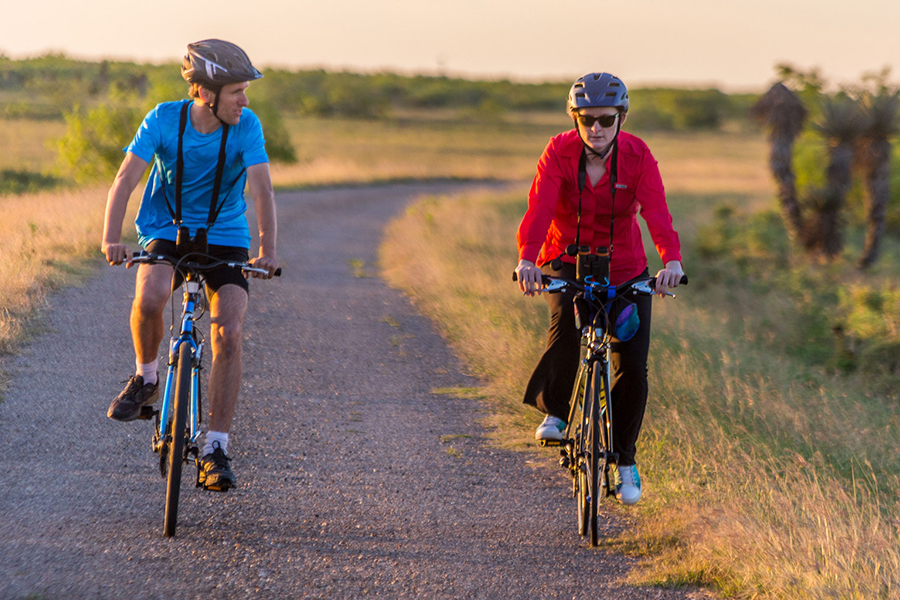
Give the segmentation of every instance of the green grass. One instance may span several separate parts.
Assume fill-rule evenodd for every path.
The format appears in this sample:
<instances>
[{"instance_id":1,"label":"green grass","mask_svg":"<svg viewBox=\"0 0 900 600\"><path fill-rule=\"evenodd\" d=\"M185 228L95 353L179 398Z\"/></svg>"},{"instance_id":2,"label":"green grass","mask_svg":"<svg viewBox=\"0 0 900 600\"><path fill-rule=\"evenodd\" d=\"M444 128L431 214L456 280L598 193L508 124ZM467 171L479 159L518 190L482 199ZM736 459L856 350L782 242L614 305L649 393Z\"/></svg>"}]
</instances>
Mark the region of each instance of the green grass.
<instances>
[{"instance_id":1,"label":"green grass","mask_svg":"<svg viewBox=\"0 0 900 600\"><path fill-rule=\"evenodd\" d=\"M773 285L763 285L742 273L739 263L701 258L696 245L699 234L716 220L715 208L725 200L752 214L771 209L764 190L753 187L760 177L748 163L754 153L728 146L739 138L690 138L658 152L664 173L677 171L695 156L718 156L716 169L733 161L737 175L711 186L707 178L678 180L669 201L684 243L686 272L694 277L674 301L655 302L650 372L651 396L638 450L646 494L634 511L610 505L615 514L634 519L633 533L606 541L608 546L643 557L645 566L631 576L636 583L667 586L702 585L739 598L893 598L900 588L900 409L895 388L874 387L866 373L844 375L784 346L781 331L801 332L812 325L805 310ZM525 186L505 194L490 193L424 198L391 225L381 253L387 279L413 297L418 307L432 317L474 374L482 377L492 414L485 419L494 439L503 446L535 449L530 436L541 415L521 407L521 392L545 341L546 309L542 300L524 299L508 277L515 264L515 230L524 211ZM749 256L765 271L768 256ZM892 258L879 267L881 274L891 273ZM808 266L806 278L814 278L820 267ZM415 285L404 277L416 272ZM755 170L765 172L764 158Z\"/></svg>"}]
</instances>

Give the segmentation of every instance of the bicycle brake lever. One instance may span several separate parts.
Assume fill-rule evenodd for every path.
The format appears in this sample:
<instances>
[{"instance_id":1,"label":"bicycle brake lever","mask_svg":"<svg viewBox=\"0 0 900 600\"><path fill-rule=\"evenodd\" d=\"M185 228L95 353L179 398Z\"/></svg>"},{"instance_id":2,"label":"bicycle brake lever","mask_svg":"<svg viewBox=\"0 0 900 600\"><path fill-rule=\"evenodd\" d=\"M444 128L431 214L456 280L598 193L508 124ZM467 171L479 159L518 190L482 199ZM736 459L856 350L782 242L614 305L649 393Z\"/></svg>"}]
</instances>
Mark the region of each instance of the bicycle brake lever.
<instances>
[{"instance_id":1,"label":"bicycle brake lever","mask_svg":"<svg viewBox=\"0 0 900 600\"><path fill-rule=\"evenodd\" d=\"M545 286L545 291L550 292L554 292L562 290L566 287L566 282L558 280L553 280Z\"/></svg>"}]
</instances>

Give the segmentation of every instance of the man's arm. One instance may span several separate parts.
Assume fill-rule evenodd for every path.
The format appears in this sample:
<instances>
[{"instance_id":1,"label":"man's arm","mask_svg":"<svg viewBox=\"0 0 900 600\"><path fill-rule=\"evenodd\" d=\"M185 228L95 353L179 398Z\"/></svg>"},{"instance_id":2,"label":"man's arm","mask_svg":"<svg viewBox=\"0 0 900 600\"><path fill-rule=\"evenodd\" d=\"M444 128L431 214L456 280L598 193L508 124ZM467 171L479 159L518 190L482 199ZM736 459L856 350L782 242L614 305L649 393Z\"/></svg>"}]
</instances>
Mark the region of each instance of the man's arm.
<instances>
[{"instance_id":1,"label":"man's arm","mask_svg":"<svg viewBox=\"0 0 900 600\"><path fill-rule=\"evenodd\" d=\"M120 264L124 261L131 265L131 259L127 247L121 243L121 231L129 199L147 168L148 163L132 153L128 152L120 167L109 193L106 207L104 227L101 249L110 265Z\"/></svg>"},{"instance_id":2,"label":"man's arm","mask_svg":"<svg viewBox=\"0 0 900 600\"><path fill-rule=\"evenodd\" d=\"M277 226L274 193L270 175L268 163L260 163L247 168L247 179L250 192L254 200L258 224L260 245L259 257L253 261L254 266L267 269L271 278L278 265L276 251ZM266 277L254 273L254 277Z\"/></svg>"}]
</instances>

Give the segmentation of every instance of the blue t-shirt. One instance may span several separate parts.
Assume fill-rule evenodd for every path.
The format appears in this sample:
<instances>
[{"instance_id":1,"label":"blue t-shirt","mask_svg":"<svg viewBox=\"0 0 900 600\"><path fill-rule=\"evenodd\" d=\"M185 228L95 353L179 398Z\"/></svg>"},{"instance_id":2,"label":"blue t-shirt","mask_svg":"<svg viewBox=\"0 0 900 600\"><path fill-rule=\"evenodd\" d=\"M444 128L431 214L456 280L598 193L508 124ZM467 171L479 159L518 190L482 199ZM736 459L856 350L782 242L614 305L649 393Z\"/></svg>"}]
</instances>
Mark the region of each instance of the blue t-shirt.
<instances>
[{"instance_id":1,"label":"blue t-shirt","mask_svg":"<svg viewBox=\"0 0 900 600\"><path fill-rule=\"evenodd\" d=\"M153 239L176 240L177 230L165 199L175 209L175 186L180 112L183 105L192 100L161 103L148 113L130 145L125 150L154 165L143 194L135 223L140 244L145 247ZM249 226L244 213L247 207L244 197L246 173L238 176L244 168L268 162L262 129L258 117L245 107L238 124L230 127L226 144L226 159L218 201L222 207L214 224L208 231L209 244L250 248ZM183 155L184 163L181 203L182 221L194 235L197 229L207 226L223 127L210 134L201 134L194 129L188 116L183 141Z\"/></svg>"}]
</instances>

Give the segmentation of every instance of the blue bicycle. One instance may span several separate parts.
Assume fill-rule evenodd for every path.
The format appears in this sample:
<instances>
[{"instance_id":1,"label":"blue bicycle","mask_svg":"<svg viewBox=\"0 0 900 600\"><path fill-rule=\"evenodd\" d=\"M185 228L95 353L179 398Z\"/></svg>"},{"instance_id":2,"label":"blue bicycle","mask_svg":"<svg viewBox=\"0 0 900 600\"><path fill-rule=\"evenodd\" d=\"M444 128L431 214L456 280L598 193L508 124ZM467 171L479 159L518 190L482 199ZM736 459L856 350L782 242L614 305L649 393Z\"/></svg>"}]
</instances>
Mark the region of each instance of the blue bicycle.
<instances>
[{"instance_id":1,"label":"blue bicycle","mask_svg":"<svg viewBox=\"0 0 900 600\"><path fill-rule=\"evenodd\" d=\"M142 407L140 418L155 421L152 450L159 455L159 467L161 475L167 482L164 529L165 537L175 536L182 472L183 465L193 462L197 468L196 486L200 487L200 461L198 441L201 434L201 391L199 375L203 358L204 338L194 323L205 314L207 306L203 276L204 272L222 266L240 269L245 272L267 274L267 270L254 267L249 263L221 261L200 253L187 254L180 259L142 252L135 253L133 262L137 264L169 264L182 275L183 303L180 331L171 338L164 391L161 404L158 409L151 406ZM274 274L280 277L280 267Z\"/></svg>"}]
</instances>

